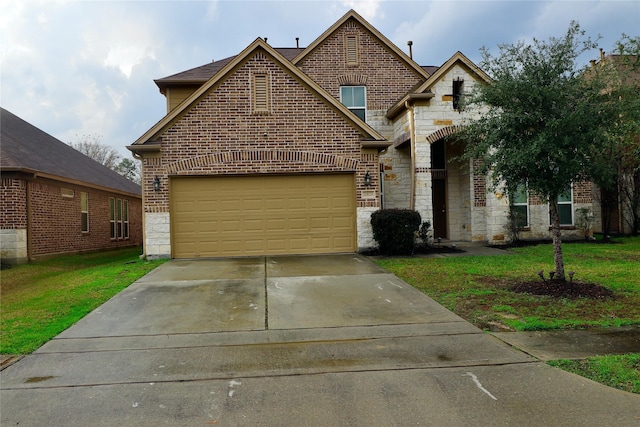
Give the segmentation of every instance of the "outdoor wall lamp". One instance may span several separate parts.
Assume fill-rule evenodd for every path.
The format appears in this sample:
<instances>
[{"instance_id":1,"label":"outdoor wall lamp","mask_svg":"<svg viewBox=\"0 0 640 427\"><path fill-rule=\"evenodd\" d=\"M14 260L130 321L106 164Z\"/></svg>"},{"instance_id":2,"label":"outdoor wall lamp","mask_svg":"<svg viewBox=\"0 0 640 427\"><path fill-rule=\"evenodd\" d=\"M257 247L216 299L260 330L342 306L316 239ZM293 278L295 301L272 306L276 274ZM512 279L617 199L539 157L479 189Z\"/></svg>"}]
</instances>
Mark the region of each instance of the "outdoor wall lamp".
<instances>
[{"instance_id":1,"label":"outdoor wall lamp","mask_svg":"<svg viewBox=\"0 0 640 427\"><path fill-rule=\"evenodd\" d=\"M156 175L153 181L153 190L155 191L159 191L160 189L160 180L158 176Z\"/></svg>"},{"instance_id":2,"label":"outdoor wall lamp","mask_svg":"<svg viewBox=\"0 0 640 427\"><path fill-rule=\"evenodd\" d=\"M371 177L368 171L365 174L364 179L364 183L366 187L369 187L371 184Z\"/></svg>"}]
</instances>

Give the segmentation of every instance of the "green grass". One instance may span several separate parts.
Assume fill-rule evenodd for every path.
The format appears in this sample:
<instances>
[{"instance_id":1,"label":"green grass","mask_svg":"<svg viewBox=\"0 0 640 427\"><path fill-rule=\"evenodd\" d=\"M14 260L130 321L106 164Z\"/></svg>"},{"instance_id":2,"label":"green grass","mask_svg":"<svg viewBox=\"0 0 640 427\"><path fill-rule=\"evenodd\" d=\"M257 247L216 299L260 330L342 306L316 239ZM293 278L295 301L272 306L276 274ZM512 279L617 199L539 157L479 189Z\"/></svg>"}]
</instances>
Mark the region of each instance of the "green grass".
<instances>
[{"instance_id":1,"label":"green grass","mask_svg":"<svg viewBox=\"0 0 640 427\"><path fill-rule=\"evenodd\" d=\"M614 291L614 298L601 300L556 298L515 293L507 290L513 283L538 279L537 271L542 270L546 272L553 270L553 250L550 244L508 250L504 255L490 257L402 258L381 259L376 262L462 317L481 328L489 330L545 330L640 325L640 237L616 239L616 244L563 244L565 271L576 271L574 280L599 284ZM575 361L562 360L549 362L549 364L609 386L640 394L640 352L625 355L601 356Z\"/></svg>"},{"instance_id":2,"label":"green grass","mask_svg":"<svg viewBox=\"0 0 640 427\"><path fill-rule=\"evenodd\" d=\"M633 354L600 356L590 358L583 360L561 360L548 362L551 365L585 377L608 386L630 392L640 394L640 353Z\"/></svg>"},{"instance_id":3,"label":"green grass","mask_svg":"<svg viewBox=\"0 0 640 427\"><path fill-rule=\"evenodd\" d=\"M536 273L540 270L547 272L553 270L553 253L551 244L512 249L499 256L476 256L433 258L400 258L378 259L377 263L425 293L452 311L483 329L539 330L640 325L640 237L618 239L616 244L594 244L568 243L563 245L566 271L576 271L574 280L599 284L614 291L615 297L611 299L593 300L583 298L571 299L519 294L507 290L513 283L539 279Z\"/></svg>"},{"instance_id":4,"label":"green grass","mask_svg":"<svg viewBox=\"0 0 640 427\"><path fill-rule=\"evenodd\" d=\"M64 256L13 267L0 272L1 287L0 292L0 354L25 354L31 352L79 320L91 311L163 262L139 260L140 248L127 249L82 255Z\"/></svg>"}]
</instances>

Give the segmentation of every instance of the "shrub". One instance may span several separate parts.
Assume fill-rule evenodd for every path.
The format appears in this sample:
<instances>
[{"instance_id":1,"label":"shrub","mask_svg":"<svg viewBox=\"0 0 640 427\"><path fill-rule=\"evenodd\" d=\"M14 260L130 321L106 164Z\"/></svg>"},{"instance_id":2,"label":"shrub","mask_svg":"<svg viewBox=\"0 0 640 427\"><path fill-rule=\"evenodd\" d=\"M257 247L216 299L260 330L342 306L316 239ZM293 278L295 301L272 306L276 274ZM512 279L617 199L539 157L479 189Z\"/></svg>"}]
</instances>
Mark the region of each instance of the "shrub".
<instances>
[{"instance_id":1,"label":"shrub","mask_svg":"<svg viewBox=\"0 0 640 427\"><path fill-rule=\"evenodd\" d=\"M404 255L413 253L413 248L415 236L418 231L421 224L421 219L420 214L416 211L405 209L385 209L374 212L371 216L371 221L373 232L373 236L378 244L381 253L387 255Z\"/></svg>"}]
</instances>

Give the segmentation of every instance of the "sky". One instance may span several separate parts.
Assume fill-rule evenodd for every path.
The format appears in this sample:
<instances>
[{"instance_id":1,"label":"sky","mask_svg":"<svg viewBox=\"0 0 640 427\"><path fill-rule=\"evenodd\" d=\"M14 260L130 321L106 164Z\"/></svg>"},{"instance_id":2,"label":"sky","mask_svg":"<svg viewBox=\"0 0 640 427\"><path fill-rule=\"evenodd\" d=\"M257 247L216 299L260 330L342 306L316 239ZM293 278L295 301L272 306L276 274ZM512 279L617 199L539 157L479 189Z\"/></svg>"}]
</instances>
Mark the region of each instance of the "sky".
<instances>
[{"instance_id":1,"label":"sky","mask_svg":"<svg viewBox=\"0 0 640 427\"><path fill-rule=\"evenodd\" d=\"M16 0L3 4L0 16L0 105L35 126L66 143L94 140L113 147L124 157L132 158L126 148L166 114L166 102L153 80L237 54L259 37L266 37L272 47L294 47L299 36L301 48L310 44L352 8L401 49L407 51L407 41L413 41L413 58L421 65L441 65L459 50L476 63L480 62L480 48L485 47L496 53L498 45L564 36L571 21L577 21L588 36L599 39L599 46L608 52L623 35L638 36L640 32L640 0L622 1L561 1L479 0L397 1L393 0L289 1L93 1ZM600 56L597 50L583 59L585 63Z\"/></svg>"}]
</instances>

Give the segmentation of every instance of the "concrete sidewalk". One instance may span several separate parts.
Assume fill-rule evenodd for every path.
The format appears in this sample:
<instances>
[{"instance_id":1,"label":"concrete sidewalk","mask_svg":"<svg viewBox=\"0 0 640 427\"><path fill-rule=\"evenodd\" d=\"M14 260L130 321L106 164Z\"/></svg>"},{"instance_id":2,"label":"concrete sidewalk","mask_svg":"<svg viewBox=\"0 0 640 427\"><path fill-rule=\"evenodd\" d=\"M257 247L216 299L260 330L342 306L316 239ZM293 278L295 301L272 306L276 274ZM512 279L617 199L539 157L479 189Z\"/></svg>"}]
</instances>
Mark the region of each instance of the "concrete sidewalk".
<instances>
[{"instance_id":1,"label":"concrete sidewalk","mask_svg":"<svg viewBox=\"0 0 640 427\"><path fill-rule=\"evenodd\" d=\"M191 261L171 261L148 274L34 353L2 371L0 425L120 425L277 425L336 426L352 425L523 426L599 426L606 425L637 426L640 419L640 397L615 390L553 368L469 324L423 294L359 255L250 258Z\"/></svg>"}]
</instances>

